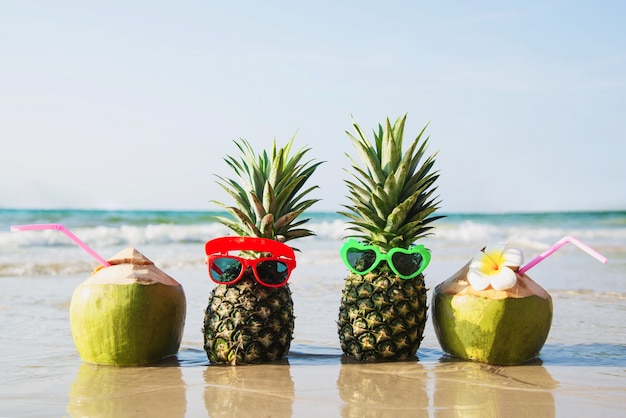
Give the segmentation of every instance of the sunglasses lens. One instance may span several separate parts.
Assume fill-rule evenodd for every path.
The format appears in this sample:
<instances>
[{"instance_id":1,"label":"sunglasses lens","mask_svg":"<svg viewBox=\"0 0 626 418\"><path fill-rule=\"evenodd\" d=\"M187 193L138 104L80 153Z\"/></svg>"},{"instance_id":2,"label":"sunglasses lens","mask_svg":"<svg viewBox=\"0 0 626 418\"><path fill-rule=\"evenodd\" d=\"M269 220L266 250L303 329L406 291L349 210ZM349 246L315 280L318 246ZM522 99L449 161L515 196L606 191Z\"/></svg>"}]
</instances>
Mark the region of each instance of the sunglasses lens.
<instances>
[{"instance_id":1,"label":"sunglasses lens","mask_svg":"<svg viewBox=\"0 0 626 418\"><path fill-rule=\"evenodd\" d=\"M259 262L256 266L256 271L258 276L260 280L269 285L278 285L282 284L286 282L289 276L289 270L288 266L284 263L280 261L272 260L268 260Z\"/></svg>"},{"instance_id":2,"label":"sunglasses lens","mask_svg":"<svg viewBox=\"0 0 626 418\"><path fill-rule=\"evenodd\" d=\"M376 261L376 253L372 250L366 250L360 249L352 248L347 250L346 255L346 259L352 268L357 272L364 272L371 268Z\"/></svg>"},{"instance_id":3,"label":"sunglasses lens","mask_svg":"<svg viewBox=\"0 0 626 418\"><path fill-rule=\"evenodd\" d=\"M412 254L408 254L400 252L397 252L391 256L393 265L400 274L404 276L410 276L419 270L421 266L423 261L423 257L418 253Z\"/></svg>"},{"instance_id":4,"label":"sunglasses lens","mask_svg":"<svg viewBox=\"0 0 626 418\"><path fill-rule=\"evenodd\" d=\"M243 266L242 266L241 262L236 259L226 257L219 258L212 259L209 269L210 275L213 280L218 283L228 283L232 282L238 278L242 271Z\"/></svg>"}]
</instances>

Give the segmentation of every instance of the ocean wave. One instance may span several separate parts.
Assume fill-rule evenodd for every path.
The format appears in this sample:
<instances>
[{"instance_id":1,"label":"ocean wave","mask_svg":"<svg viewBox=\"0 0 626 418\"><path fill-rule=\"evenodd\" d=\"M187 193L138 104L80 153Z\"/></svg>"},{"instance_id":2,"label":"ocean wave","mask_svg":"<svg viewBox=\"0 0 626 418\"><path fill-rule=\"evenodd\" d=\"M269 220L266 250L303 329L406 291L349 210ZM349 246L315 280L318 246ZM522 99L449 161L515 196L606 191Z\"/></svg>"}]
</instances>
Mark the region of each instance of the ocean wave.
<instances>
[{"instance_id":1,"label":"ocean wave","mask_svg":"<svg viewBox=\"0 0 626 418\"><path fill-rule=\"evenodd\" d=\"M94 264L84 261L74 260L71 262L42 262L37 263L24 261L20 262L0 264L0 277L31 277L54 276L71 276L79 274L83 274L92 272L94 268Z\"/></svg>"},{"instance_id":2,"label":"ocean wave","mask_svg":"<svg viewBox=\"0 0 626 418\"><path fill-rule=\"evenodd\" d=\"M462 242L481 242L489 243L503 241L531 249L545 249L568 234L590 242L602 242L607 245L614 243L623 243L626 238L626 228L586 228L582 227L570 228L527 225L502 225L472 221L467 220L457 223L440 223L435 230L433 239L440 240Z\"/></svg>"},{"instance_id":3,"label":"ocean wave","mask_svg":"<svg viewBox=\"0 0 626 418\"><path fill-rule=\"evenodd\" d=\"M544 220L540 222L522 222L517 218L504 221L500 218L487 216L443 218L437 222L430 236L419 241L436 253L438 260L453 261L470 257L483 246L498 242L505 241L531 255L544 251L565 235L575 236L617 262L626 258L626 228L620 224L607 227L605 223L580 222L552 223ZM137 248L161 267L175 269L193 267L203 263L203 244L212 238L233 234L227 227L205 216L190 217L182 219L163 216L150 218L153 222L146 223L144 217L133 223L121 223L124 217L120 216L114 219L109 215L105 222L100 215L91 221L98 226L84 226L87 222L72 221L65 223L77 236L106 259L127 247ZM92 271L94 260L80 251L66 235L57 230L11 232L9 226L16 220L11 218L11 223L0 231L0 276L32 276L86 273ZM299 263L321 265L337 263L339 248L343 239L350 233L346 220L338 216L313 216L311 221L302 226L314 231L316 236L287 243L303 250L298 257ZM40 218L24 218L22 224L34 221L42 222ZM571 252L564 250L560 254ZM177 219L180 223L171 220Z\"/></svg>"},{"instance_id":4,"label":"ocean wave","mask_svg":"<svg viewBox=\"0 0 626 418\"><path fill-rule=\"evenodd\" d=\"M559 227L538 227L526 225L501 225L472 221L457 222L441 222L425 240L436 242L438 246L452 246L470 244L474 246L486 245L497 242L508 242L525 250L544 250L566 235L573 235L590 245L595 245L601 248L621 249L626 238L626 228L590 228L566 229ZM131 247L153 245L202 244L213 238L233 234L227 227L217 222L198 224L160 224L80 227L71 231L92 248ZM0 232L0 247L6 252L26 248L70 247L76 245L59 230L45 230L44 231ZM315 237L307 238L321 243L330 242L334 245L349 235L348 224L340 220L331 220L304 225L315 233Z\"/></svg>"},{"instance_id":5,"label":"ocean wave","mask_svg":"<svg viewBox=\"0 0 626 418\"><path fill-rule=\"evenodd\" d=\"M14 261L0 260L0 277L47 277L82 275L86 277L93 272L98 265L96 261L92 259L87 255L78 254L74 251L67 251L64 253L60 253L56 256L34 252L29 255L23 255ZM192 269L200 271L206 269L204 257L201 250L194 252L181 252L174 254L159 253L158 257L152 256L153 252L140 250L161 269L166 272L177 270L187 270Z\"/></svg>"},{"instance_id":6,"label":"ocean wave","mask_svg":"<svg viewBox=\"0 0 626 418\"><path fill-rule=\"evenodd\" d=\"M573 290L553 290L549 293L555 298L581 298L594 300L617 301L621 301L626 300L626 293L622 292L612 291L599 291L588 289L577 289Z\"/></svg>"},{"instance_id":7,"label":"ocean wave","mask_svg":"<svg viewBox=\"0 0 626 418\"><path fill-rule=\"evenodd\" d=\"M229 234L229 230L220 223L210 223L202 225L182 225L160 224L141 226L124 225L117 227L99 226L91 228L78 228L71 231L89 246L97 247L128 246L138 246L148 244L203 243L212 238ZM69 246L76 245L61 232L56 230L45 230L43 231L32 231L5 233L0 233L0 245L4 247L46 247Z\"/></svg>"},{"instance_id":8,"label":"ocean wave","mask_svg":"<svg viewBox=\"0 0 626 418\"><path fill-rule=\"evenodd\" d=\"M0 247L47 246L64 246L73 244L59 231L43 231L10 233L10 224L50 222L62 223L83 240L93 246L134 245L149 243L200 243L217 236L230 235L230 230L214 218L220 213L139 211L119 212L93 211L22 211L0 210ZM579 214L509 215L451 215L436 222L429 239L454 242L486 242L508 241L531 248L541 249L566 235L572 235L582 240L602 241L608 244L623 243L626 238L626 218L622 213L599 215L583 213ZM340 240L349 234L347 218L333 213L312 213L309 222L302 225L315 233L317 239L335 241Z\"/></svg>"}]
</instances>

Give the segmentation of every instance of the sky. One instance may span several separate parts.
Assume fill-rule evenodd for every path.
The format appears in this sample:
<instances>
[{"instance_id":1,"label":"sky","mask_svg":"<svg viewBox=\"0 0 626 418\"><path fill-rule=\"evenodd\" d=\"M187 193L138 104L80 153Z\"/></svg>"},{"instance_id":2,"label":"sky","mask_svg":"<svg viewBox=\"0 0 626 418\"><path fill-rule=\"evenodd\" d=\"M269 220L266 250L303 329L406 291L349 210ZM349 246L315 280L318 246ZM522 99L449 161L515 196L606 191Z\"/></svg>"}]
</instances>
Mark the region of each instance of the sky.
<instances>
[{"instance_id":1,"label":"sky","mask_svg":"<svg viewBox=\"0 0 626 418\"><path fill-rule=\"evenodd\" d=\"M245 137L258 152L270 148L274 139L282 146L295 134L295 148L311 147L306 157L323 163L311 179L312 198L322 199L310 210L337 211L347 204L346 171L354 151L345 131L353 132L353 119L369 134L379 123L408 114L404 142L407 146L427 123L428 153L437 153L438 187L442 212L496 213L626 209L626 163L626 1L365 1L160 1L0 0L0 208L219 210L212 200L233 203L216 183L216 176L232 176L223 157L239 153L233 141Z\"/></svg>"}]
</instances>

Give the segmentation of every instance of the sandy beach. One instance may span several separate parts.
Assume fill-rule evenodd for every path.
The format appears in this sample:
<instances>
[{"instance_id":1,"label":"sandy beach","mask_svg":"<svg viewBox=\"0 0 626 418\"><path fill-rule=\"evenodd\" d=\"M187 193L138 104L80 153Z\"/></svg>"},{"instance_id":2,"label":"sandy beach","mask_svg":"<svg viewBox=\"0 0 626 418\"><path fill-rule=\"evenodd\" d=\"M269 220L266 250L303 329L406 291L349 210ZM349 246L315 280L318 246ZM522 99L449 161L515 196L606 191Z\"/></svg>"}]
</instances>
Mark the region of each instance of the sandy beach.
<instances>
[{"instance_id":1,"label":"sandy beach","mask_svg":"<svg viewBox=\"0 0 626 418\"><path fill-rule=\"evenodd\" d=\"M625 301L617 295L593 302L593 314L589 315L590 294L565 292L554 294L555 315L551 333L539 360L523 366L499 367L447 358L439 348L430 319L417 358L411 361L387 363L358 363L344 358L339 348L334 324L341 283L332 275L335 265L324 268L302 267L301 276L293 278L292 288L296 307L296 333L288 359L276 364L232 367L209 365L202 347L202 315L211 286L202 272L172 271L187 291L188 313L183 343L178 356L150 366L121 368L82 363L74 348L69 327L68 306L72 290L85 277L25 278L0 278L3 290L1 354L2 388L0 395L0 417L68 416L111 417L130 416L211 417L242 416L311 417L318 416L371 417L424 416L446 417L469 416L491 417L514 416L544 417L559 416L620 416L626 408L626 348L623 343L626 327L622 322ZM585 328L597 330L597 335L587 335Z\"/></svg>"},{"instance_id":2,"label":"sandy beach","mask_svg":"<svg viewBox=\"0 0 626 418\"><path fill-rule=\"evenodd\" d=\"M296 315L294 339L288 357L280 363L237 367L210 365L203 349L202 319L213 284L207 276L202 249L204 241L224 232L219 226L207 222L205 214L87 213L17 213L8 211L2 223L0 242L0 417L136 417L155 416L182 417L291 417L388 417L413 416L438 417L555 417L622 416L626 408L626 290L623 278L626 261L623 240L626 235L622 214L570 214L535 216L456 216L440 222L436 235L423 241L434 256L424 276L430 290L453 274L485 243L508 239L521 247L529 260L567 233L575 234L610 259L605 266L573 247L565 247L527 273L548 291L553 298L554 316L550 333L538 360L521 366L499 367L451 359L442 352L429 317L417 358L402 363L357 363L342 356L335 325L346 271L338 253L343 231L334 214L320 214L313 220L318 237L301 242L297 267L290 280ZM175 357L144 367L98 366L82 362L73 343L69 319L69 306L73 290L90 275L95 262L58 231L9 233L9 224L54 219L54 214L107 258L128 246L136 248L184 286L187 303L186 322L180 351Z\"/></svg>"}]
</instances>

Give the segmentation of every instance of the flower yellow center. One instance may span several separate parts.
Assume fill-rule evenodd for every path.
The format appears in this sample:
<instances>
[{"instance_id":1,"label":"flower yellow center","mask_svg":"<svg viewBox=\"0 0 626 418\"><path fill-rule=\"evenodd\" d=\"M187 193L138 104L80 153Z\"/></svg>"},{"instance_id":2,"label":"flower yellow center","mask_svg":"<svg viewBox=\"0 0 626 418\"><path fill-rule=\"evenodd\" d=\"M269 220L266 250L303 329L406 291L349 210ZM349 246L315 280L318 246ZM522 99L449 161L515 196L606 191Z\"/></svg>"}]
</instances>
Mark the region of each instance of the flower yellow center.
<instances>
[{"instance_id":1,"label":"flower yellow center","mask_svg":"<svg viewBox=\"0 0 626 418\"><path fill-rule=\"evenodd\" d=\"M497 274L500 271L501 267L505 260L503 252L488 252L490 253L485 253L481 260L482 265L480 270L482 274L489 275Z\"/></svg>"}]
</instances>

